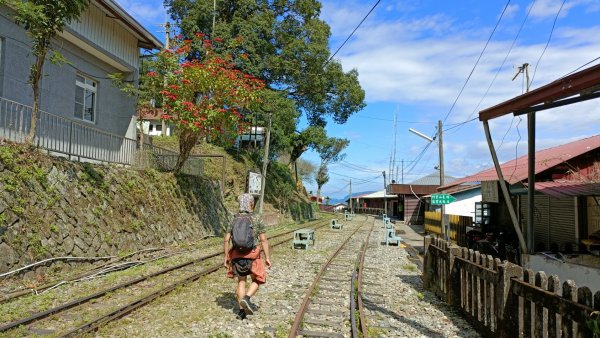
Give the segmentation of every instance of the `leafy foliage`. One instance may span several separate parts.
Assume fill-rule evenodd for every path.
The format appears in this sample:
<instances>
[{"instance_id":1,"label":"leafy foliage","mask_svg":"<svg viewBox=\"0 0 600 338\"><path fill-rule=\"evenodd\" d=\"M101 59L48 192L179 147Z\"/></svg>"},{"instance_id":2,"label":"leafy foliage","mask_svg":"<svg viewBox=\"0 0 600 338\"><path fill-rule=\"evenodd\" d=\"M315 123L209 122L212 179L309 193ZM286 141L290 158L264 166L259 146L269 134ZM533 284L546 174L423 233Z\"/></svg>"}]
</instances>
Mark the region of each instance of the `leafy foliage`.
<instances>
[{"instance_id":1,"label":"leafy foliage","mask_svg":"<svg viewBox=\"0 0 600 338\"><path fill-rule=\"evenodd\" d=\"M41 79L46 56L51 49L51 40L56 37L58 33L63 31L65 25L78 18L80 14L89 4L89 0L30 0L26 1L18 0L0 0L0 5L7 5L15 10L15 14L14 19L16 23L22 25L27 31L27 35L31 38L32 42L31 52L35 57L35 61L30 70L29 82L30 82L33 90L34 98L33 115L31 121L31 126L29 134L26 142L31 143L35 134L37 119L39 108L39 84ZM56 50L51 57L51 62L55 63L66 61Z\"/></svg>"},{"instance_id":2,"label":"leafy foliage","mask_svg":"<svg viewBox=\"0 0 600 338\"><path fill-rule=\"evenodd\" d=\"M330 27L320 19L321 4L315 0L252 0L218 1L215 13L212 1L164 0L172 19L176 21L184 36L192 36L193 32L204 31L214 39L219 38L226 40L239 39L239 45L221 45L214 47L217 53L232 55L233 63L243 71L263 80L267 88L279 93L278 101L286 107L284 118L278 121L274 118L272 132L274 152L288 148L293 163L304 152L325 139L324 128L328 117L337 123L345 123L350 116L364 107L364 93L358 81L358 72L354 70L344 72L340 63L334 59L330 60L328 41L330 34ZM295 133L289 129L289 122L297 123L301 114L305 115L309 123L309 128ZM213 29L213 13L216 21Z\"/></svg>"}]
</instances>

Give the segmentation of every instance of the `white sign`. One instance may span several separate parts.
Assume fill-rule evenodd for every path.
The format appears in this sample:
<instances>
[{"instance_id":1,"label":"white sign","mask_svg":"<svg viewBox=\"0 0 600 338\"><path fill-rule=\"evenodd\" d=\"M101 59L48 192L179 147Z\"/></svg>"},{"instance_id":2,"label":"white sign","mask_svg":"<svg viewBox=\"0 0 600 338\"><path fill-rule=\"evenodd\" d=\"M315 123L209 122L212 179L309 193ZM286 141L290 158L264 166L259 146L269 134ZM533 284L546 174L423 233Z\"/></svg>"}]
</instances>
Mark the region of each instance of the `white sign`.
<instances>
[{"instance_id":1,"label":"white sign","mask_svg":"<svg viewBox=\"0 0 600 338\"><path fill-rule=\"evenodd\" d=\"M499 202L497 181L482 181L481 184L481 188L482 202L488 202L497 203Z\"/></svg>"},{"instance_id":2,"label":"white sign","mask_svg":"<svg viewBox=\"0 0 600 338\"><path fill-rule=\"evenodd\" d=\"M262 184L262 175L259 173L253 172L249 172L248 175L248 193L255 195L260 195Z\"/></svg>"}]
</instances>

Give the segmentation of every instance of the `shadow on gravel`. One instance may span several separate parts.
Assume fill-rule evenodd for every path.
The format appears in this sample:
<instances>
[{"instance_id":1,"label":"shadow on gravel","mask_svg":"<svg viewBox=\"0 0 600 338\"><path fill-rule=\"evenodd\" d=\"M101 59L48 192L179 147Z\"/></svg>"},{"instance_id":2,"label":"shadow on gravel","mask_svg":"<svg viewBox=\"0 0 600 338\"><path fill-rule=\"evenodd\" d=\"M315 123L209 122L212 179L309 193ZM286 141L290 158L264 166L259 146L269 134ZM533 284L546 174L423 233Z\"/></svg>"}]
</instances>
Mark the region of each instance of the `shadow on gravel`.
<instances>
[{"instance_id":1,"label":"shadow on gravel","mask_svg":"<svg viewBox=\"0 0 600 338\"><path fill-rule=\"evenodd\" d=\"M237 314L239 307L236 297L235 293L233 292L225 292L216 298L216 301L218 305L227 310L231 310L233 314ZM253 309L257 310L261 309L257 305L251 302L250 302Z\"/></svg>"}]
</instances>

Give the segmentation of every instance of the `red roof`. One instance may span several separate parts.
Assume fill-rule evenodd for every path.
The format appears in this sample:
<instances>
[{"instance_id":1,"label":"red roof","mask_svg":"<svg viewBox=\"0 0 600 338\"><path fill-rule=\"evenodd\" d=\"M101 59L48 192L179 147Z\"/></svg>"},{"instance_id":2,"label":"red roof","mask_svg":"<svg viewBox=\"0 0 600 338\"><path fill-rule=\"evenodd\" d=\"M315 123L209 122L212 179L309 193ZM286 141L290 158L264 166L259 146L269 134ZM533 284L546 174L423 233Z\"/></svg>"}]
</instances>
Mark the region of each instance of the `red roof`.
<instances>
[{"instance_id":1,"label":"red roof","mask_svg":"<svg viewBox=\"0 0 600 338\"><path fill-rule=\"evenodd\" d=\"M557 198L562 198L572 196L585 196L600 195L600 183L595 183L575 181L550 181L546 182L535 182L535 190L544 194Z\"/></svg>"},{"instance_id":2,"label":"red roof","mask_svg":"<svg viewBox=\"0 0 600 338\"><path fill-rule=\"evenodd\" d=\"M561 163L596 149L600 148L600 135L590 137L566 144L538 151L535 154L535 174L540 173ZM528 156L524 155L514 160L512 160L501 165L501 169L505 180L511 184L522 181L528 178ZM498 176L494 167L492 167L476 174L459 179L440 188L443 189L465 183L498 180Z\"/></svg>"}]
</instances>

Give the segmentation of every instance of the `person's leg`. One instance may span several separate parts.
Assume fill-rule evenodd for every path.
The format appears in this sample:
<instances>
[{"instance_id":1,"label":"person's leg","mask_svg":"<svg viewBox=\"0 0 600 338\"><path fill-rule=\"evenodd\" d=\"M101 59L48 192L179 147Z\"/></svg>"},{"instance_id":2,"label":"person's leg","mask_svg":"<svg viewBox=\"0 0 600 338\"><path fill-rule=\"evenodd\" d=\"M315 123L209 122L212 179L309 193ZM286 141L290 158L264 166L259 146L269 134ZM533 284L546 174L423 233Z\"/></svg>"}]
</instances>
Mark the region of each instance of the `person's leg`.
<instances>
[{"instance_id":1,"label":"person's leg","mask_svg":"<svg viewBox=\"0 0 600 338\"><path fill-rule=\"evenodd\" d=\"M255 295L259 288L259 284L254 281L253 280L246 293L246 295L249 297L253 297L251 296Z\"/></svg>"},{"instance_id":2,"label":"person's leg","mask_svg":"<svg viewBox=\"0 0 600 338\"><path fill-rule=\"evenodd\" d=\"M239 304L246 294L246 284L247 276L242 276L238 277L238 282L237 286L236 293L238 304Z\"/></svg>"}]
</instances>

